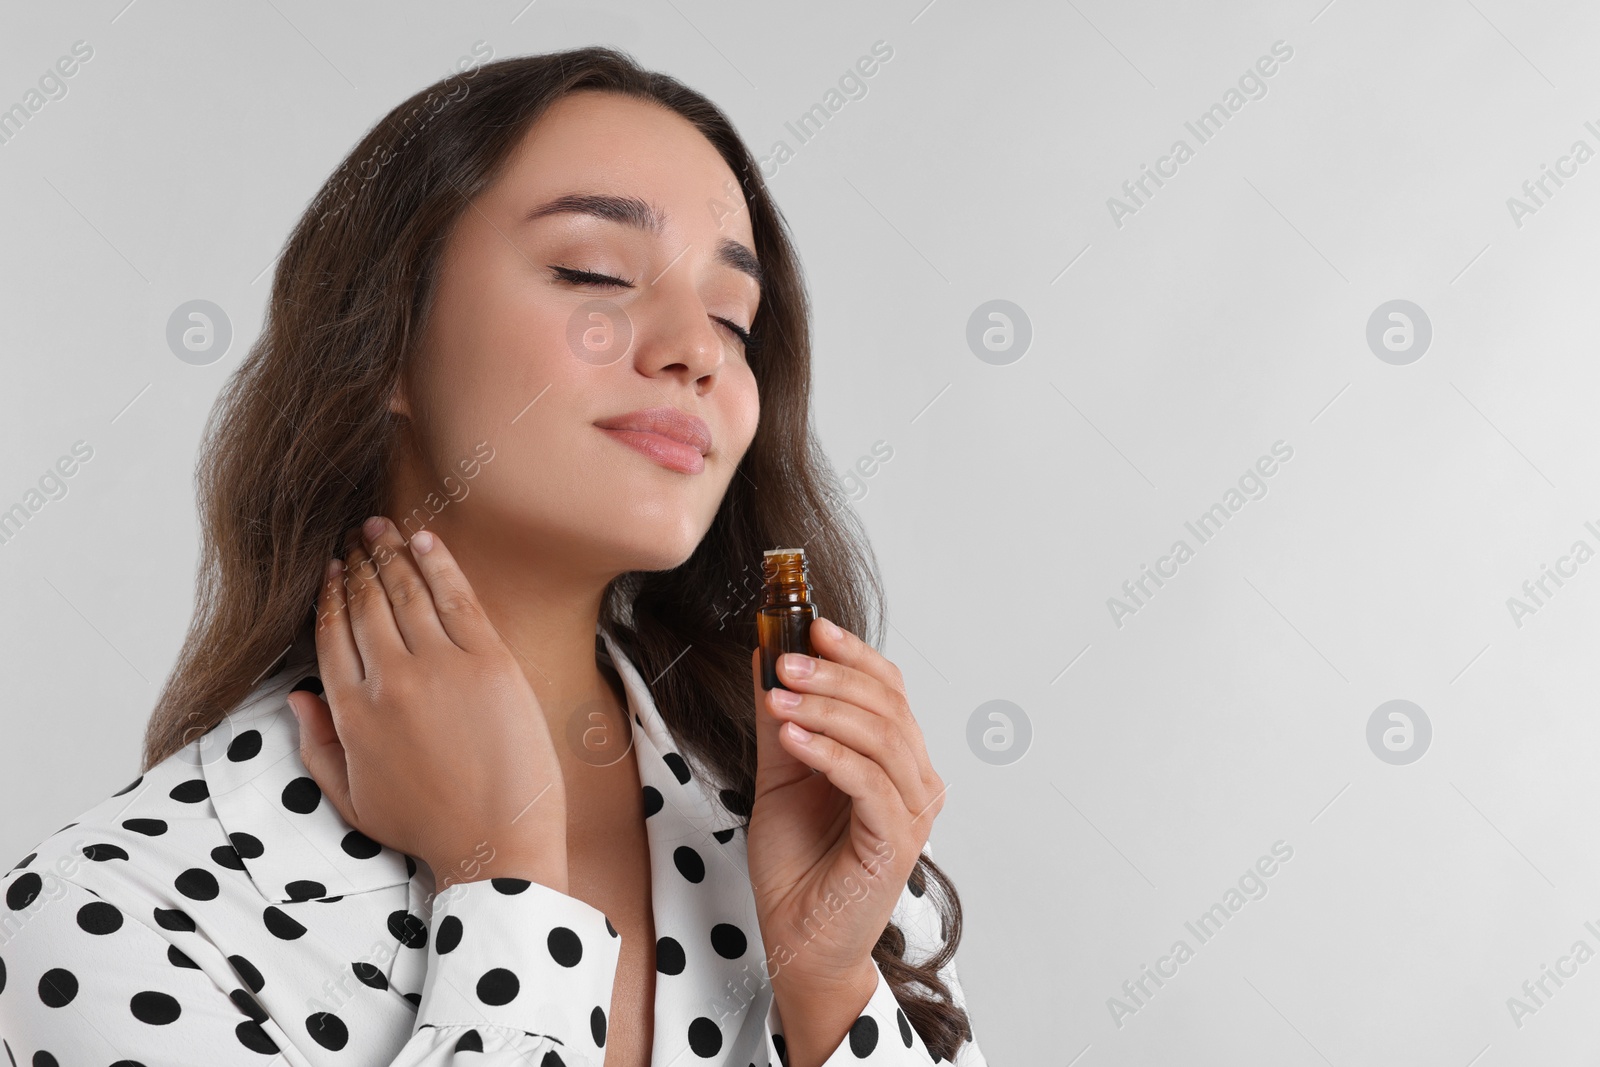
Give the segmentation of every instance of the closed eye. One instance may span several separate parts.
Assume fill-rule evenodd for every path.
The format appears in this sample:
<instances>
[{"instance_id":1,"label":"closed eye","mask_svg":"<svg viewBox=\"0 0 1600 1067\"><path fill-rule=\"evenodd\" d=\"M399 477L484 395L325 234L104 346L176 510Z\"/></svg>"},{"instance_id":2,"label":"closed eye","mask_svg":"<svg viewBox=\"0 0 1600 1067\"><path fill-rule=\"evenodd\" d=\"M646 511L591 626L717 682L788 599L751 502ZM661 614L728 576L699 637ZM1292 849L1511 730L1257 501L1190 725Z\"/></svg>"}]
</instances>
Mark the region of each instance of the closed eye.
<instances>
[{"instance_id":1,"label":"closed eye","mask_svg":"<svg viewBox=\"0 0 1600 1067\"><path fill-rule=\"evenodd\" d=\"M633 288L633 282L595 272L551 264L550 269L557 279L579 284ZM738 337L748 356L760 351L760 338L730 320L719 317L713 317L715 321L721 323Z\"/></svg>"}]
</instances>

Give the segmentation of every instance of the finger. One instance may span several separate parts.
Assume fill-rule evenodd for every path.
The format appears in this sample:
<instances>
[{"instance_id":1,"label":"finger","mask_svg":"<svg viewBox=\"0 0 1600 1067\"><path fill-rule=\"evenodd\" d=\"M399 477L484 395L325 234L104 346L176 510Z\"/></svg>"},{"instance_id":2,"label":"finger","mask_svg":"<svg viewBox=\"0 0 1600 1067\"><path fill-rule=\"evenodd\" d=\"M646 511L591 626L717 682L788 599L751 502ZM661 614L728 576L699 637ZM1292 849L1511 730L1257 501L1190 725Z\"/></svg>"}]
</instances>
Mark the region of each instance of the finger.
<instances>
[{"instance_id":1,"label":"finger","mask_svg":"<svg viewBox=\"0 0 1600 1067\"><path fill-rule=\"evenodd\" d=\"M329 705L323 698L307 690L299 690L289 694L288 701L299 722L299 754L313 779L344 820L353 827L360 829L350 802L348 767L344 748L337 735Z\"/></svg>"},{"instance_id":2,"label":"finger","mask_svg":"<svg viewBox=\"0 0 1600 1067\"><path fill-rule=\"evenodd\" d=\"M800 702L792 707L781 706L773 695L785 692L775 689L765 694L773 715L781 720L795 722L812 733L828 737L877 764L889 778L908 813L920 811L931 799L921 763L920 745L914 746L905 735L905 728L894 721L848 702L814 694L800 694Z\"/></svg>"},{"instance_id":3,"label":"finger","mask_svg":"<svg viewBox=\"0 0 1600 1067\"><path fill-rule=\"evenodd\" d=\"M835 787L851 798L854 817L870 840L856 844L868 852L875 854L878 841L892 841L903 835L899 828L910 822L899 794L885 772L873 761L833 739L821 734L811 733L803 741L795 732L798 725L787 722L778 735L784 748L800 762L823 773Z\"/></svg>"},{"instance_id":4,"label":"finger","mask_svg":"<svg viewBox=\"0 0 1600 1067\"><path fill-rule=\"evenodd\" d=\"M362 659L366 676L371 677L378 674L382 660L405 648L376 565L356 538L347 553L345 590L351 629Z\"/></svg>"},{"instance_id":5,"label":"finger","mask_svg":"<svg viewBox=\"0 0 1600 1067\"><path fill-rule=\"evenodd\" d=\"M378 569L381 581L391 606L398 630L408 650L415 654L448 638L436 612L432 594L407 545L404 537L392 521L379 515L382 527L376 536L366 536L366 547Z\"/></svg>"},{"instance_id":6,"label":"finger","mask_svg":"<svg viewBox=\"0 0 1600 1067\"><path fill-rule=\"evenodd\" d=\"M920 728L911 712L903 690L880 677L861 668L862 658L851 649L825 649L821 657L787 653L778 658L778 673L785 686L795 691L831 697L860 707L877 714L910 734L911 747L921 765L927 765L928 759ZM852 636L848 638L882 660L872 648ZM833 660L834 653L849 657L850 661ZM797 674L795 668L809 668L810 674ZM897 674L897 668L883 660ZM813 623L812 633L818 629Z\"/></svg>"},{"instance_id":7,"label":"finger","mask_svg":"<svg viewBox=\"0 0 1600 1067\"><path fill-rule=\"evenodd\" d=\"M809 777L814 769L797 758L779 739L778 732L784 723L773 714L762 686L760 652L759 647L752 651L751 663L754 706L756 710L757 762L755 777L755 794L757 798L772 790Z\"/></svg>"},{"instance_id":8,"label":"finger","mask_svg":"<svg viewBox=\"0 0 1600 1067\"><path fill-rule=\"evenodd\" d=\"M319 598L318 617L314 636L318 661L325 687L340 686L363 680L365 676L361 657L351 629L346 598L344 565L342 560L333 558L325 570L322 590Z\"/></svg>"},{"instance_id":9,"label":"finger","mask_svg":"<svg viewBox=\"0 0 1600 1067\"><path fill-rule=\"evenodd\" d=\"M458 646L467 651L485 651L496 646L498 635L465 575L441 538L431 531L421 531L412 538L411 546L418 566L429 587L439 622L448 637Z\"/></svg>"},{"instance_id":10,"label":"finger","mask_svg":"<svg viewBox=\"0 0 1600 1067\"><path fill-rule=\"evenodd\" d=\"M903 698L906 692L903 677L897 666L869 644L831 620L818 617L807 629L814 652L829 661L842 664L867 674Z\"/></svg>"},{"instance_id":11,"label":"finger","mask_svg":"<svg viewBox=\"0 0 1600 1067\"><path fill-rule=\"evenodd\" d=\"M899 716L906 707L904 694L878 677L848 663L832 659L827 652L811 657L795 651L778 656L777 669L781 682L796 691L821 694L849 701L878 714L891 718Z\"/></svg>"}]
</instances>

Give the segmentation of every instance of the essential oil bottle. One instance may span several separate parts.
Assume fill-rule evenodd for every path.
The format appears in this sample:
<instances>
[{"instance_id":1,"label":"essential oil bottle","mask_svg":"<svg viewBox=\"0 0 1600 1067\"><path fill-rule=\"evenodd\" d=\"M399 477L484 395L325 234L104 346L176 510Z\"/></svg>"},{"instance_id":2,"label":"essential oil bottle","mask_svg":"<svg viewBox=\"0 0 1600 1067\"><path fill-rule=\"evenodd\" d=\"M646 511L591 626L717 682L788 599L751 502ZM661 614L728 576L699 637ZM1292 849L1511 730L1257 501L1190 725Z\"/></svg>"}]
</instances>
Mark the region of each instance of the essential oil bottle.
<instances>
[{"instance_id":1,"label":"essential oil bottle","mask_svg":"<svg viewBox=\"0 0 1600 1067\"><path fill-rule=\"evenodd\" d=\"M756 619L760 652L762 689L789 688L781 683L777 672L777 659L786 652L814 655L809 639L810 624L817 617L817 609L811 600L807 565L802 547L765 550L763 557L763 591Z\"/></svg>"}]
</instances>

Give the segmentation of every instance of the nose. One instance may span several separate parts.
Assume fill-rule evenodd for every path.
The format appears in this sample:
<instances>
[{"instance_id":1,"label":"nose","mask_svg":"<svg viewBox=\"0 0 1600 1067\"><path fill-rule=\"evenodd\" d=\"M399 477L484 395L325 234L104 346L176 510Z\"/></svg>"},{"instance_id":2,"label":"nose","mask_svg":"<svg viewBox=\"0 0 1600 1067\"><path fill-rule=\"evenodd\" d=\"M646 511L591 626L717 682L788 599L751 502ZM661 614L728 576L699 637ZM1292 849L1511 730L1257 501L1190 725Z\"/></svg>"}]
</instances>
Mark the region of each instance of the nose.
<instances>
[{"instance_id":1,"label":"nose","mask_svg":"<svg viewBox=\"0 0 1600 1067\"><path fill-rule=\"evenodd\" d=\"M679 281L668 282L674 272L670 270L651 287L646 299L634 302L636 347L635 365L640 372L650 376L677 375L689 386L715 373L725 363L726 355L719 325L712 320L705 305L686 279L687 271L681 272Z\"/></svg>"}]
</instances>

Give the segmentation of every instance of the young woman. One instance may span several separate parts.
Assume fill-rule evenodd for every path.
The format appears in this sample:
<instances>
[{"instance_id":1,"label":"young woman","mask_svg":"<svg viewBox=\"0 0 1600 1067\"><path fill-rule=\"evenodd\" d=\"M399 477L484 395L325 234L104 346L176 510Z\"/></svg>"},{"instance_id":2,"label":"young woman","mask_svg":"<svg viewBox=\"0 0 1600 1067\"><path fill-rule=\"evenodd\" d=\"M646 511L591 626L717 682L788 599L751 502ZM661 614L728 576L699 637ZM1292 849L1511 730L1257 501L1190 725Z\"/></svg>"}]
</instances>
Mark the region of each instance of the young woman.
<instances>
[{"instance_id":1,"label":"young woman","mask_svg":"<svg viewBox=\"0 0 1600 1067\"><path fill-rule=\"evenodd\" d=\"M200 469L205 568L194 626L148 727L143 776L50 837L0 880L0 1037L15 1064L394 1064L689 1065L981 1064L952 960L961 929L959 899L925 847L944 798L896 667L873 648L883 609L870 555L810 430L808 311L796 257L754 159L722 113L702 96L608 48L488 62L415 95L369 132L300 220L277 267L265 330L219 402ZM812 625L815 657L784 657L781 688L763 690L753 635L763 549L803 546L828 621Z\"/></svg>"}]
</instances>

